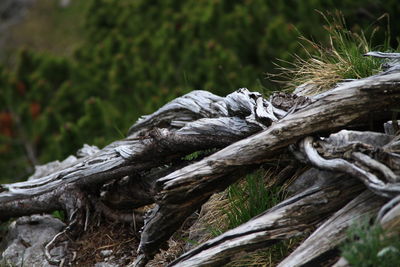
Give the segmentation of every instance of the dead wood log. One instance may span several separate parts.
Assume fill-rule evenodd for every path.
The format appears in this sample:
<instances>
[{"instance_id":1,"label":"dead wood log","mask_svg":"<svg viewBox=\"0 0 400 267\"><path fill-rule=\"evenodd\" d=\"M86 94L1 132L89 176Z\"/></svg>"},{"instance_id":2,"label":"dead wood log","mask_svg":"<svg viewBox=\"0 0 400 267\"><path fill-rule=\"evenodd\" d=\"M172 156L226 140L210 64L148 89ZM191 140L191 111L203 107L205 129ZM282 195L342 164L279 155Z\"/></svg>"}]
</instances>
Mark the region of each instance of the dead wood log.
<instances>
[{"instance_id":1,"label":"dead wood log","mask_svg":"<svg viewBox=\"0 0 400 267\"><path fill-rule=\"evenodd\" d=\"M368 212L375 211L386 201L368 191L355 199L315 231L313 235L308 239L290 256L279 265L282 266L301 266L311 261L317 260L319 256L331 250L344 239L344 232L353 220ZM319 141L320 151L325 152L325 156L330 155L330 157L343 157L344 153L354 152L353 149L362 148L364 153L373 151L376 159L385 159L386 165L389 161L394 171L385 165L373 160L372 169L380 171L383 177L392 181L396 181L396 175L393 173L398 171L398 165L393 164L393 159L386 154L388 149L393 151L393 145L397 143L393 136L389 136L381 133L367 132L347 131L342 130L338 133ZM250 249L256 247L263 241L273 239L268 233L264 232L264 237L258 232L250 232L243 229L252 229L251 224L253 220L241 226L243 228L232 230L234 234L230 232L204 244L187 253L174 262L179 266L184 266L187 264L192 266L217 265L231 256L241 249ZM325 170L348 173L356 177L360 176L346 170L346 168L331 168L331 164L321 164L321 159L315 160L315 155L311 155L311 152L318 153L315 149L310 152L311 138L307 137L302 141L303 147L303 152L313 164ZM298 214L293 215L285 214L282 216L287 217L289 221ZM393 175L391 176L384 171L389 170ZM360 160L359 154L353 160ZM362 161L364 164L372 162L370 161ZM286 229L288 234L294 232ZM378 152L379 147L384 149ZM257 223L261 227L262 223ZM301 227L297 228L300 232ZM270 223L272 221L264 220ZM277 229L272 230L275 233ZM316 160L318 164L314 164ZM308 216L302 215L304 218ZM392 153L391 156L396 155ZM252 238L253 233L255 237Z\"/></svg>"},{"instance_id":2,"label":"dead wood log","mask_svg":"<svg viewBox=\"0 0 400 267\"><path fill-rule=\"evenodd\" d=\"M88 204L88 196L96 196L104 183L127 176L134 180L138 176L138 183L129 188L140 190L128 193L135 195L134 200L138 200L134 207L147 204L153 200L152 190L155 179L145 180L151 190L143 195L141 182L153 168L158 167L163 169L165 175L182 166L182 157L196 151L210 149L221 148L261 130L288 113L274 106L259 94L250 92L246 89L241 89L223 98L204 91L195 91L173 101L163 107L154 114L141 119L131 127L128 138L113 143L100 150L74 161L70 164L34 180L0 186L0 220L5 220L11 217L47 212L59 209L65 209L72 224L67 229L77 228L85 222L85 211ZM51 248L60 237L58 234L54 241L46 247ZM113 204L113 197L103 199ZM101 205L98 205L99 209L108 210ZM306 101L307 98L291 97ZM119 217L112 213L107 212L110 216ZM115 190L113 194L119 194L120 190ZM298 105L291 110L296 111ZM46 250L46 256L51 255Z\"/></svg>"},{"instance_id":3,"label":"dead wood log","mask_svg":"<svg viewBox=\"0 0 400 267\"><path fill-rule=\"evenodd\" d=\"M333 131L356 122L360 125L366 125L365 118L376 112L387 111L396 106L400 98L400 73L396 65L381 74L362 79L340 84L335 88L319 95L309 98L288 94L277 94L268 101L259 94L242 89L223 98L201 91L195 91L171 102L153 114L142 118L130 129L128 138L111 144L101 150L76 160L68 166L48 174L36 180L0 186L0 221L15 216L46 212L61 208L66 210L70 221L81 225L84 220L84 211L88 204L87 198L98 197L101 187L112 180L127 177L135 194L133 208L155 201L156 205L145 219L145 224L141 237L137 265L144 265L190 214L209 198L211 194L224 189L258 164L268 161L283 150L308 135ZM377 160L372 161L363 154L352 153L353 159L364 165L368 162L372 169L381 173L384 177L378 179L369 172L364 178L364 183L382 195L393 196L397 191L397 172L387 172L394 167L387 163L383 165ZM201 150L227 147L195 163L182 168L182 156ZM103 199L118 207L126 201L109 196ZM120 193L117 183L109 192L114 195ZM163 173L155 176L150 175L155 168L160 168ZM386 150L384 155L390 157L393 151ZM138 193L145 187L150 189L143 194ZM68 199L68 192L72 192L72 200ZM397 163L397 157L391 156Z\"/></svg>"},{"instance_id":4,"label":"dead wood log","mask_svg":"<svg viewBox=\"0 0 400 267\"><path fill-rule=\"evenodd\" d=\"M313 234L309 237L285 259L279 263L278 267L290 267L312 265L317 265L318 258L333 249L346 238L346 231L351 224L365 216L374 215L385 202L384 198L374 194L370 191L364 191L345 206L333 215L313 232Z\"/></svg>"},{"instance_id":5,"label":"dead wood log","mask_svg":"<svg viewBox=\"0 0 400 267\"><path fill-rule=\"evenodd\" d=\"M328 138L314 142L313 137L307 137L302 141L301 146L303 151L310 163L319 168L336 172L344 172L359 179L374 192L382 196L391 198L400 194L400 155L394 152L394 146L398 146L395 137L379 133L347 131L343 130L336 134L333 134Z\"/></svg>"},{"instance_id":6,"label":"dead wood log","mask_svg":"<svg viewBox=\"0 0 400 267\"><path fill-rule=\"evenodd\" d=\"M223 147L262 129L262 124L257 121L256 101L262 95L242 89L230 95L225 99L203 91L195 91L166 105L161 110L168 114L157 114L152 130L149 130L149 120L143 119L132 127L137 130L138 134L132 134L126 139L112 143L101 150L73 162L71 164L37 179L19 183L0 185L0 221L13 216L18 216L49 211L60 208L57 199L63 188L73 185L80 188L94 188L99 187L106 182L138 172L171 163L185 155L200 150ZM194 105L196 109L191 113L196 114L196 121L190 121L184 108L193 109ZM173 127L160 129L160 125L167 122ZM219 118L209 118L197 119L201 116L222 116ZM240 112L236 106L245 106ZM244 117L236 116L240 113ZM142 135L145 128L146 135Z\"/></svg>"},{"instance_id":7,"label":"dead wood log","mask_svg":"<svg viewBox=\"0 0 400 267\"><path fill-rule=\"evenodd\" d=\"M367 53L366 52L365 56L370 56L380 58L385 60L384 64L382 64L382 67L385 73L399 72L400 68L400 53L390 53L382 52L372 51Z\"/></svg>"},{"instance_id":8,"label":"dead wood log","mask_svg":"<svg viewBox=\"0 0 400 267\"><path fill-rule=\"evenodd\" d=\"M344 205L354 197L354 195L363 190L363 187L353 179L345 176L341 176L318 188L312 188L290 198L252 219L248 222L217 237L200 245L192 250L184 254L169 265L172 266L220 266L241 251L246 250L269 246L279 241L301 235L305 232L309 231L330 214Z\"/></svg>"},{"instance_id":9,"label":"dead wood log","mask_svg":"<svg viewBox=\"0 0 400 267\"><path fill-rule=\"evenodd\" d=\"M156 181L160 192L157 196L157 210L150 214L143 229L139 251L144 257L140 257L142 261L135 263L139 266L143 265L158 250L158 246L168 239L173 232L178 228L184 217L191 213L209 197L208 190L217 184L223 184L227 173L233 173L245 166L265 162L283 149L308 135L320 132L330 132L350 124L358 119L365 118L377 111L387 110L397 105L400 98L400 73L393 73L357 80L342 84L336 88L316 96L312 98L312 103L272 124L269 128L258 134L237 142L206 158L199 162L176 171ZM162 235L156 230L161 227L170 231ZM175 219L167 223L163 218L167 216ZM169 227L164 224L169 223ZM221 186L221 190L225 187Z\"/></svg>"},{"instance_id":10,"label":"dead wood log","mask_svg":"<svg viewBox=\"0 0 400 267\"><path fill-rule=\"evenodd\" d=\"M390 210L400 202L399 191L399 160L398 137L380 133L349 131L342 130L338 133L331 135L327 138L313 142L313 138L309 137L305 138L301 144L303 152L310 163L321 169L339 172L344 172L359 179L374 192L379 195L386 197L395 197L381 208L378 217L385 228L394 229L398 228L399 217L397 208ZM348 228L348 223L341 226L335 225L332 221L328 221L318 229L291 254L288 258L281 262L280 266L302 266L316 260L319 256L333 248L344 239L344 234L334 229ZM381 199L367 205L376 209L381 207L384 199ZM348 266L347 262L342 257L334 266ZM364 204L354 209L352 213L357 213L363 210L365 205ZM345 220L346 216L339 213L341 217L337 216L337 220ZM352 215L348 218L356 218L357 216ZM385 216L385 220L381 219Z\"/></svg>"},{"instance_id":11,"label":"dead wood log","mask_svg":"<svg viewBox=\"0 0 400 267\"><path fill-rule=\"evenodd\" d=\"M345 213L346 207L333 216L336 220L332 218L319 228L288 257L278 266L302 266L316 261L318 257L337 246L345 237L343 231L359 214L370 208L374 210L381 209L377 217L385 228L394 229L398 228L399 217L397 205L400 200L400 177L398 137L381 133L349 131L343 130L338 133L331 135L327 138L314 141L312 137L305 138L301 143L301 148L307 159L311 164L321 169L346 173L360 180L375 193L385 197L395 197L383 206L385 200L374 196L355 208ZM342 258L334 266L348 266L347 262Z\"/></svg>"}]
</instances>

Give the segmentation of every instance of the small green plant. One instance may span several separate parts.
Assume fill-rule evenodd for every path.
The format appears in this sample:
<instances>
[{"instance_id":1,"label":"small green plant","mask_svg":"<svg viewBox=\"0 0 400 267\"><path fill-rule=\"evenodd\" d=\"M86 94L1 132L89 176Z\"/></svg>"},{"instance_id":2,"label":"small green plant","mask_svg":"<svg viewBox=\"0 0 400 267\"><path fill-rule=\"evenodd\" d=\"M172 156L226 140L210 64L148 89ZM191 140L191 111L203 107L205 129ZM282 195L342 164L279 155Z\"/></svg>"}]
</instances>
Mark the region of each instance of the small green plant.
<instances>
[{"instance_id":1,"label":"small green plant","mask_svg":"<svg viewBox=\"0 0 400 267\"><path fill-rule=\"evenodd\" d=\"M346 79L357 79L370 76L380 71L382 61L372 57L365 57L364 54L372 50L389 51L390 35L387 33L384 43L377 47L373 45L373 39L375 34L380 28L374 28L368 35L362 31L358 33L351 31L347 28L344 17L339 11L336 14L328 16L321 13L327 23L325 28L329 36L329 46L325 47L303 37L302 39L305 43L303 46L307 57L305 59L295 55L294 63L289 63L292 67L290 68L280 67L284 76L287 81L287 87L292 89L302 84L313 84L314 88L307 93L309 94L316 94L333 87L336 83ZM378 19L378 21L388 17L387 13Z\"/></svg>"},{"instance_id":2,"label":"small green plant","mask_svg":"<svg viewBox=\"0 0 400 267\"><path fill-rule=\"evenodd\" d=\"M229 204L224 211L228 218L229 224L228 223L230 229L240 225L269 208L274 206L282 200L282 194L279 188L273 187L267 189L265 186L264 177L269 174L262 170L256 172L247 176L244 183L231 185L228 190L228 198Z\"/></svg>"},{"instance_id":3,"label":"small green plant","mask_svg":"<svg viewBox=\"0 0 400 267\"><path fill-rule=\"evenodd\" d=\"M55 210L57 211L53 211L52 214L53 217L58 219L62 221L65 221L65 212L62 210Z\"/></svg>"},{"instance_id":4,"label":"small green plant","mask_svg":"<svg viewBox=\"0 0 400 267\"><path fill-rule=\"evenodd\" d=\"M342 255L349 263L353 267L374 267L372 266L386 267L399 266L400 262L400 237L383 230L381 226L376 224L370 225L367 220L355 224L348 230L348 241L341 247Z\"/></svg>"},{"instance_id":5,"label":"small green plant","mask_svg":"<svg viewBox=\"0 0 400 267\"><path fill-rule=\"evenodd\" d=\"M277 186L266 186L266 181L272 181L276 172L276 166L267 170L260 169L253 173L246 176L246 178L242 181L230 186L225 192L218 195L214 195L206 207L207 215L202 217L204 229L208 231L209 237L200 242L204 242L210 238L218 236L227 230L238 226L246 222L257 215L281 202L285 197L283 190ZM225 266L275 266L280 260L288 255L299 243L305 237L298 237L282 241L275 244L264 249L261 249L235 259Z\"/></svg>"},{"instance_id":6,"label":"small green plant","mask_svg":"<svg viewBox=\"0 0 400 267\"><path fill-rule=\"evenodd\" d=\"M196 151L192 153L183 157L182 156L182 160L190 161L196 159L200 156L201 156L201 151Z\"/></svg>"},{"instance_id":7,"label":"small green plant","mask_svg":"<svg viewBox=\"0 0 400 267\"><path fill-rule=\"evenodd\" d=\"M182 156L182 160L184 160L189 161L198 159L209 155L219 150L217 149L208 149L206 150L196 151L183 157Z\"/></svg>"}]
</instances>

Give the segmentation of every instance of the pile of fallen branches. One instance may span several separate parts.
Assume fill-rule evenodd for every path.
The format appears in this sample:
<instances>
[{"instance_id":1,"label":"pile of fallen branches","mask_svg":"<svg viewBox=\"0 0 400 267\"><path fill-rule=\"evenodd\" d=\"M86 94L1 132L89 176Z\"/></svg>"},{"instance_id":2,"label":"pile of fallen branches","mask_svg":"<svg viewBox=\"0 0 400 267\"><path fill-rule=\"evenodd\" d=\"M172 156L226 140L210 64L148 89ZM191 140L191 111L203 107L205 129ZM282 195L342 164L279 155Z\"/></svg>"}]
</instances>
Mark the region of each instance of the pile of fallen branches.
<instances>
[{"instance_id":1,"label":"pile of fallen branches","mask_svg":"<svg viewBox=\"0 0 400 267\"><path fill-rule=\"evenodd\" d=\"M318 261L321 256L333 249L344 239L344 230L356 219L366 214L372 214L387 227L396 228L399 216L400 188L400 142L395 122L385 124L386 132L378 132L376 126L392 118L392 110L400 104L400 65L392 61L384 72L364 79L346 81L323 93L313 96L305 96L300 89L295 94L277 93L266 99L260 94L243 88L223 98L204 91L194 91L167 104L152 114L141 118L131 127L126 138L112 143L102 149L86 146L67 162L38 168L34 176L28 182L0 185L0 221L16 217L62 210L67 214L68 226L47 244L45 253L49 262L55 264L72 260L72 253L61 258L53 257L51 251L59 243L78 236L87 228L89 213L94 210L116 220L132 222L135 226L141 226L138 253L134 266L145 266L181 225L215 193L223 190L262 164L290 151L295 159L313 167L297 179L323 172L324 182L301 191L246 223L198 246L182 255L169 265L174 266L218 266L229 261L237 252L269 246L282 240L291 238L314 229L313 233L278 266L298 266ZM400 58L398 54L371 53L369 55L390 58ZM200 155L193 160L184 157L195 152ZM144 215L142 208L152 204L151 209Z\"/></svg>"}]
</instances>

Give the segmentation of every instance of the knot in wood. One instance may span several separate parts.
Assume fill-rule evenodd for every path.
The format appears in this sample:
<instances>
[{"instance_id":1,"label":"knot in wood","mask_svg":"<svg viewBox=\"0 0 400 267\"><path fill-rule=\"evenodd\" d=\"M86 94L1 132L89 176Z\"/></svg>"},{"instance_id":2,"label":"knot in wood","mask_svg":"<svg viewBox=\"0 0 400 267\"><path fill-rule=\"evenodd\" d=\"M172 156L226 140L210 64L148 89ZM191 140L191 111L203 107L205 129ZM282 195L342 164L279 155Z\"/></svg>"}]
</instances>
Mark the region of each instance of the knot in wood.
<instances>
[{"instance_id":1,"label":"knot in wood","mask_svg":"<svg viewBox=\"0 0 400 267\"><path fill-rule=\"evenodd\" d=\"M301 107L310 103L312 101L307 97L303 96L299 96L295 94L292 94L283 92L279 92L274 94L271 96L271 102L274 107L287 111L289 111L292 107L296 106Z\"/></svg>"}]
</instances>

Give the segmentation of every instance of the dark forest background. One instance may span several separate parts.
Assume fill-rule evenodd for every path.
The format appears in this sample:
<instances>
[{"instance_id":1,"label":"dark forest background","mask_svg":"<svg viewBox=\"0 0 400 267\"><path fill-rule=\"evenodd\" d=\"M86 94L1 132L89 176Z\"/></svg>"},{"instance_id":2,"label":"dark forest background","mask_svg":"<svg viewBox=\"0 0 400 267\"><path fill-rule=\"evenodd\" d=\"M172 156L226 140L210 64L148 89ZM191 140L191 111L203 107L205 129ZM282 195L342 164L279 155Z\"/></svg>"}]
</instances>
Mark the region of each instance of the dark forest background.
<instances>
[{"instance_id":1,"label":"dark forest background","mask_svg":"<svg viewBox=\"0 0 400 267\"><path fill-rule=\"evenodd\" d=\"M320 11L326 14L341 12L346 20L348 29L371 36L372 46L377 47L390 37L392 49L398 48L400 29L396 20L400 13L399 1L347 0L270 1L254 0L231 1L225 0L190 0L184 1L162 0L72 0L66 5L54 0L38 0L31 4L21 19L8 27L1 37L0 50L0 182L10 182L26 178L33 170L34 165L63 159L87 143L102 147L114 140L123 138L129 127L140 116L152 112L167 102L192 90L208 90L219 95L225 95L241 87L268 94L282 86L267 79L267 73L277 73L275 63L286 66L293 60L293 54L304 56L304 47L311 44L300 40L301 35L324 45L328 44L329 38L324 26L326 22ZM0 16L3 24L11 15L4 11Z\"/></svg>"}]
</instances>

